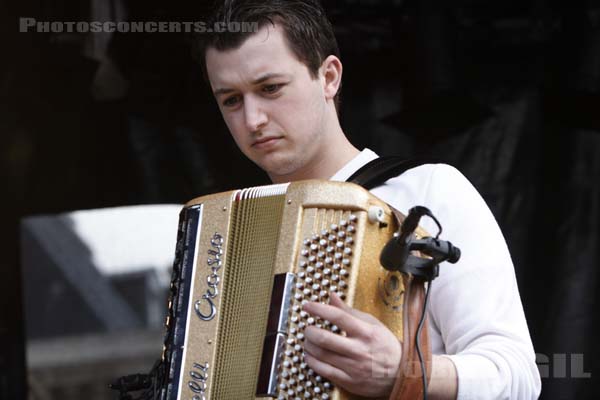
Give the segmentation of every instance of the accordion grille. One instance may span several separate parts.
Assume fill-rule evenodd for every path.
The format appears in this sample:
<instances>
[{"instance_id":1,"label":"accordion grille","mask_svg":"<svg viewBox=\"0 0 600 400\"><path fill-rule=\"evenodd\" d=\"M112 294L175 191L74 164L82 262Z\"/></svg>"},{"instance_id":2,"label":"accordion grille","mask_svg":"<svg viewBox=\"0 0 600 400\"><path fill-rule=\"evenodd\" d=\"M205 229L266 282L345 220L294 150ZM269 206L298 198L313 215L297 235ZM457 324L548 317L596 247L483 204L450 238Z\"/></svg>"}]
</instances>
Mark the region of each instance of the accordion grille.
<instances>
[{"instance_id":1,"label":"accordion grille","mask_svg":"<svg viewBox=\"0 0 600 400\"><path fill-rule=\"evenodd\" d=\"M213 391L213 399L250 399L254 397L265 331L267 315L272 287L275 258L285 196L280 194L265 198L240 200L232 203L230 233L230 246L227 251L226 264L223 280L223 295L220 311L220 329L216 352Z\"/></svg>"}]
</instances>

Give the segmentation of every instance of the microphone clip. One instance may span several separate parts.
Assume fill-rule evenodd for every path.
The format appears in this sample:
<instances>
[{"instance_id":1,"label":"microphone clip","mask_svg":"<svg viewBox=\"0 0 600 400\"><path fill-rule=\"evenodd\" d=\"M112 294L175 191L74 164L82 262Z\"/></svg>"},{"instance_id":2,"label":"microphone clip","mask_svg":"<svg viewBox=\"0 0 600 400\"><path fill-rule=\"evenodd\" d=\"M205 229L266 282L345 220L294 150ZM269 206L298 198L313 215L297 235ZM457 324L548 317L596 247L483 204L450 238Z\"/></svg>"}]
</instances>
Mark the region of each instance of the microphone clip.
<instances>
[{"instance_id":1,"label":"microphone clip","mask_svg":"<svg viewBox=\"0 0 600 400\"><path fill-rule=\"evenodd\" d=\"M442 229L441 225L428 208L421 206L410 208L409 213L399 231L395 233L393 238L384 246L380 255L380 264L389 271L398 271L420 277L427 281L431 281L439 275L439 264L445 261L456 263L460 258L461 254L460 249L450 242L439 239ZM414 234L421 218L426 215L433 219L438 227L438 233L435 238L431 237L425 237L421 239L417 239ZM410 253L416 250L430 258L419 257Z\"/></svg>"}]
</instances>

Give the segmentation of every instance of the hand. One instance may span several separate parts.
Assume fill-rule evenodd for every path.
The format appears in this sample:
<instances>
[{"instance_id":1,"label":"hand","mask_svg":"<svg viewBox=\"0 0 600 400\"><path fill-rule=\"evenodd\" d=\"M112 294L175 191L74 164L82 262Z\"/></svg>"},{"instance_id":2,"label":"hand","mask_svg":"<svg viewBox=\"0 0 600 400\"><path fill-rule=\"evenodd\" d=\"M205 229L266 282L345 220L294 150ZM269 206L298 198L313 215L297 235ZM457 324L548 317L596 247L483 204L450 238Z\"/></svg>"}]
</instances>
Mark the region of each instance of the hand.
<instances>
[{"instance_id":1,"label":"hand","mask_svg":"<svg viewBox=\"0 0 600 400\"><path fill-rule=\"evenodd\" d=\"M355 310L348 306L336 295L332 293L329 305L318 303L306 303L302 309L315 317L327 320L345 332L345 336L312 326L306 327L304 345L306 362L316 373L329 380L337 386L353 394L368 397L390 396L398 372L402 351L400 342L390 330L378 320L369 314Z\"/></svg>"}]
</instances>

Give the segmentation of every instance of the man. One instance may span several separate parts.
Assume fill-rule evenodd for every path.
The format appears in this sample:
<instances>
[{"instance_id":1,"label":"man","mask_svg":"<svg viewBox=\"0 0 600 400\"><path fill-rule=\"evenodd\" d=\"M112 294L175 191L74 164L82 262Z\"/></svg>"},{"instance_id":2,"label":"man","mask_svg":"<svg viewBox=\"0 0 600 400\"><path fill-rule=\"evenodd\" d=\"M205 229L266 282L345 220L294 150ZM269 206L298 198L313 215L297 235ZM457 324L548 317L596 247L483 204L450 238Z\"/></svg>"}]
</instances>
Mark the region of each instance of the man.
<instances>
[{"instance_id":1,"label":"man","mask_svg":"<svg viewBox=\"0 0 600 400\"><path fill-rule=\"evenodd\" d=\"M338 120L337 105L342 75L342 65L330 24L317 0L289 1L227 0L214 15L218 21L259 22L259 31L246 34L215 34L203 38L200 53L207 77L228 128L241 151L266 172L274 183L308 179L344 180L376 155L368 150L360 151L347 140ZM493 217L476 191L458 171L446 165L426 165L411 170L373 190L374 194L403 212L417 204L429 207L443 224L445 237L463 249L463 259L455 266L442 265L440 277L433 284L428 312L433 353L432 376L428 389L428 397L442 399L499 398L530 399L539 396L540 382L533 350L518 292L513 268L505 242ZM314 371L354 394L370 397L390 397L402 352L399 342L387 328L373 317L347 307L334 295L329 305L309 303L303 308L309 313L330 320L348 334L344 337L311 326L305 333L305 359ZM433 226L425 224L426 230L437 232Z\"/></svg>"}]
</instances>

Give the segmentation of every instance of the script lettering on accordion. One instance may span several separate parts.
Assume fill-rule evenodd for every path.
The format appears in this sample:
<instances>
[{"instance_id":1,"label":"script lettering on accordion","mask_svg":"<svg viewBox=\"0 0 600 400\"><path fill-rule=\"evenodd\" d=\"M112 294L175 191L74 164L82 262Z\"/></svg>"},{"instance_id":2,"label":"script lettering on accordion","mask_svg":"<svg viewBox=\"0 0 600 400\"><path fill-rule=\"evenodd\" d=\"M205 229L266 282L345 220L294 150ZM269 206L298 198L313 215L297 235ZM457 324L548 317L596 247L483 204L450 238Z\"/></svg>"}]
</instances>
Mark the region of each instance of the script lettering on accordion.
<instances>
[{"instance_id":1,"label":"script lettering on accordion","mask_svg":"<svg viewBox=\"0 0 600 400\"><path fill-rule=\"evenodd\" d=\"M205 394L207 387L208 374L209 364L207 363L202 364L194 363L193 366L193 370L188 373L193 380L188 381L188 386L194 394L191 399L194 400L206 400Z\"/></svg>"},{"instance_id":2,"label":"script lettering on accordion","mask_svg":"<svg viewBox=\"0 0 600 400\"><path fill-rule=\"evenodd\" d=\"M211 272L207 277L207 281L208 287L202 298L194 303L194 308L197 315L202 321L210 321L215 317L217 310L215 305L213 299L217 297L219 293L218 288L220 281L219 271L222 266L223 245L224 239L222 235L216 232L211 239L211 246L208 252L207 264L210 268Z\"/></svg>"}]
</instances>

